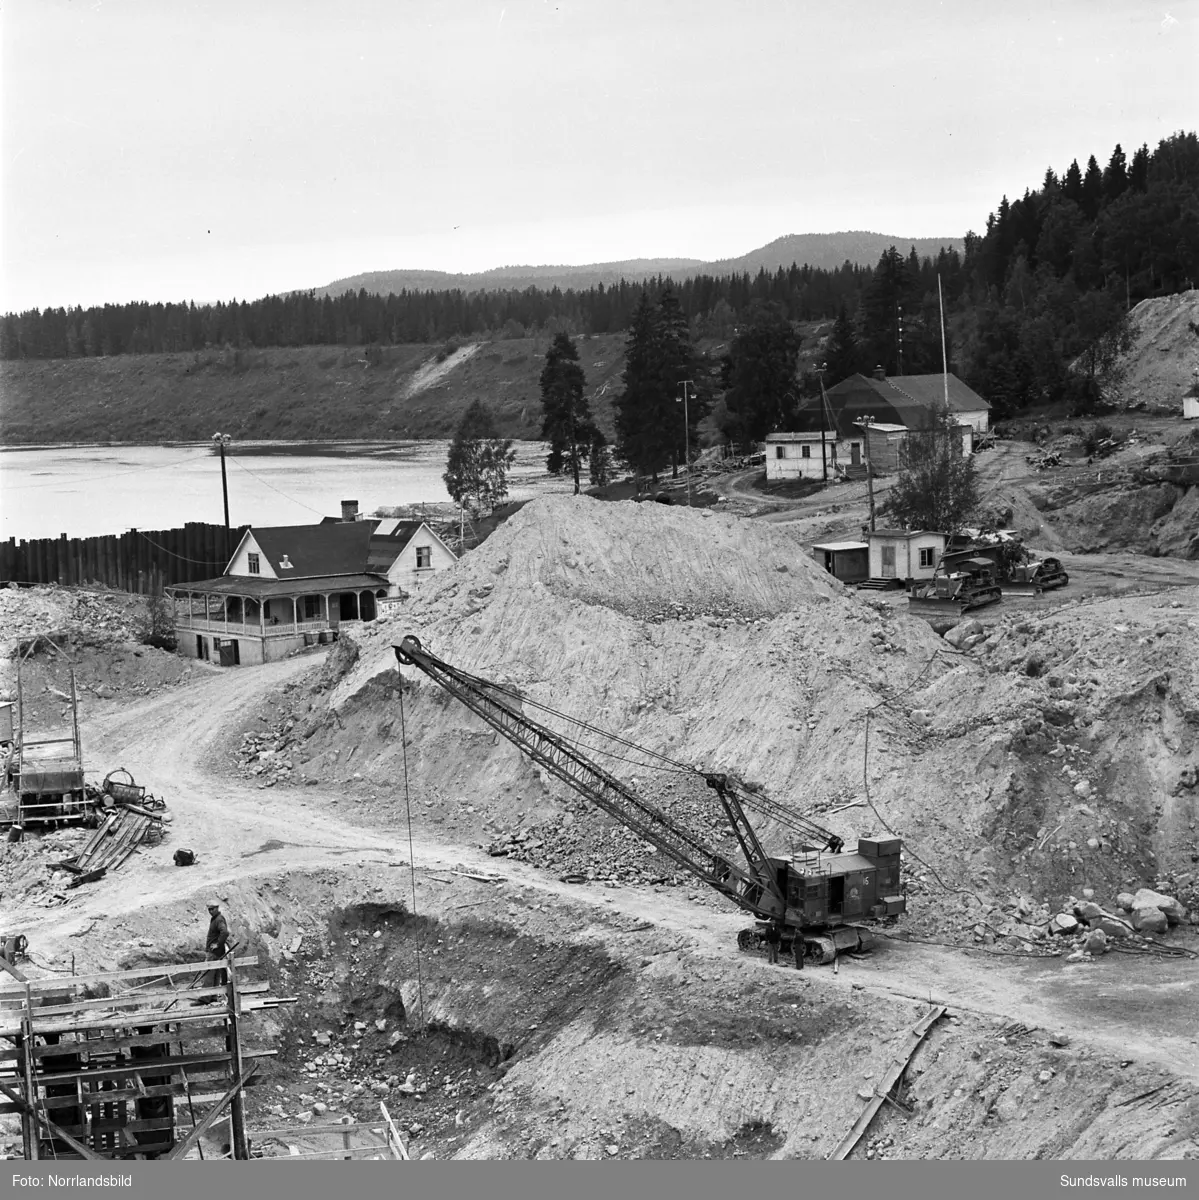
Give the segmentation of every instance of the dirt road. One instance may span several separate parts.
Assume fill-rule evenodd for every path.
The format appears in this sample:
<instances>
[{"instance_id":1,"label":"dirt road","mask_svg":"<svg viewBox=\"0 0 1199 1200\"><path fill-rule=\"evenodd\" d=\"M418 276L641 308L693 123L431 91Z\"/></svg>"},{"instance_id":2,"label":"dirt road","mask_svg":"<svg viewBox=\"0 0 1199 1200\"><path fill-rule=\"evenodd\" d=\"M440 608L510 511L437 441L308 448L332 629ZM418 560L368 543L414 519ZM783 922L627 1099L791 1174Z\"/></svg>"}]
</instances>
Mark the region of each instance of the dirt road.
<instances>
[{"instance_id":1,"label":"dirt road","mask_svg":"<svg viewBox=\"0 0 1199 1200\"><path fill-rule=\"evenodd\" d=\"M218 768L238 720L263 706L265 696L313 667L311 657L256 668L229 671L92 720L84 730L85 745L102 749L105 763L121 763L154 792L168 799L174 819L166 844L138 853L111 879L73 894L69 905L50 911L29 906L6 914L6 921L27 934L38 958L57 960L92 947L91 959L114 954L104 931L119 920L135 931L139 912L194 896L200 914L204 893L287 871L348 870L351 865L378 863L407 869L409 848L406 828L366 827L352 820L348 801L324 788L262 788L229 781ZM838 970L811 968L804 977L823 989L851 988L944 1003L955 1009L1069 1033L1075 1042L1121 1058L1157 1063L1199 1081L1199 1040L1193 1016L1199 1003L1199 961L1116 955L1091 963L1067 964L1061 959L1010 957L973 950L885 941L865 959L845 961ZM732 973L748 968L776 981L778 968L746 961L732 949L745 917L689 903L680 892L570 885L532 867L439 840L417 826L412 847L419 882L430 871L463 867L540 892L543 904L561 902L621 913L675 935L707 969ZM199 869L182 871L171 864L171 848L188 845L200 854ZM94 926L89 942L67 941Z\"/></svg>"}]
</instances>

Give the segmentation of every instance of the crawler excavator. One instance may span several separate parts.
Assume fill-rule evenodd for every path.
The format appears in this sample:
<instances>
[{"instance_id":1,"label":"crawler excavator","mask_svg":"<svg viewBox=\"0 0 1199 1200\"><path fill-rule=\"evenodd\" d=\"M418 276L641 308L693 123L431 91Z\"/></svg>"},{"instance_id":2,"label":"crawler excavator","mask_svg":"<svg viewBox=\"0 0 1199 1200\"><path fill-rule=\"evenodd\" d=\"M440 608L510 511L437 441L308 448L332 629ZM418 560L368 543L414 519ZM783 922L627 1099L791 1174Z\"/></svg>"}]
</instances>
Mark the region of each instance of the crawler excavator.
<instances>
[{"instance_id":1,"label":"crawler excavator","mask_svg":"<svg viewBox=\"0 0 1199 1200\"><path fill-rule=\"evenodd\" d=\"M515 745L534 762L645 840L667 857L755 918L755 925L740 932L737 945L744 951L760 951L775 929L781 948L802 969L805 958L820 964L834 961L839 953L869 949L872 934L866 922L891 922L907 909L900 878L901 839L892 836L859 838L855 850L847 851L841 838L760 792L751 793L726 774L705 773L706 784L715 791L745 859L744 865L734 862L679 825L674 819L588 758L569 740L524 714L525 699L515 690L467 673L424 650L418 637L408 636L393 645L399 664L419 669ZM745 811L747 805L799 833L800 846L786 858L768 856ZM643 749L584 722L577 722L593 734L603 734L627 749Z\"/></svg>"}]
</instances>

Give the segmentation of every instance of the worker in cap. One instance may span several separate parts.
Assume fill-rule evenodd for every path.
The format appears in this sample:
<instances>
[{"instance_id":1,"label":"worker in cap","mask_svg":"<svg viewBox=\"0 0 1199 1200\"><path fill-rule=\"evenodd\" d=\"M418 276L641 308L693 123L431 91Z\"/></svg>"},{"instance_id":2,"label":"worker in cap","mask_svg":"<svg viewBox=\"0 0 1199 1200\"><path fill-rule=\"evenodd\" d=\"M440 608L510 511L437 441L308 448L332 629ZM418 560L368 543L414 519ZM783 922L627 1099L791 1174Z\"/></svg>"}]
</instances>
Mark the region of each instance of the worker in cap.
<instances>
[{"instance_id":1,"label":"worker in cap","mask_svg":"<svg viewBox=\"0 0 1199 1200\"><path fill-rule=\"evenodd\" d=\"M210 960L219 960L226 957L230 941L228 924L220 909L220 902L214 897L210 897L207 904L210 919L205 946L206 958ZM221 986L225 983L225 971L215 969L205 972L204 987L209 988Z\"/></svg>"}]
</instances>

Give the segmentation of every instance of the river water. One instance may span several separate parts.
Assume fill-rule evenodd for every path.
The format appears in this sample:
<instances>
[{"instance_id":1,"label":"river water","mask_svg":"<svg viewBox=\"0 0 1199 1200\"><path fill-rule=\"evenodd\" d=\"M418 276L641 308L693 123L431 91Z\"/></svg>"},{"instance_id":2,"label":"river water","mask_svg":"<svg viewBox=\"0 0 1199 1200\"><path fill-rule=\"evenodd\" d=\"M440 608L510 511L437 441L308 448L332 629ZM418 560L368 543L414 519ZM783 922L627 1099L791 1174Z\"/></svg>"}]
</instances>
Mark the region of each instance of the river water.
<instances>
[{"instance_id":1,"label":"river water","mask_svg":"<svg viewBox=\"0 0 1199 1200\"><path fill-rule=\"evenodd\" d=\"M151 530L175 528L189 521L224 522L220 461L210 443L159 446L57 446L0 448L0 538L114 535L132 528ZM425 503L450 503L442 479L449 442L393 443L247 443L234 445L226 456L230 524L264 526L306 524L340 514L342 500L358 500L361 512L370 513L378 508ZM538 442L517 442L517 459L509 475L510 499L520 500L553 486L545 472L545 447Z\"/></svg>"}]
</instances>

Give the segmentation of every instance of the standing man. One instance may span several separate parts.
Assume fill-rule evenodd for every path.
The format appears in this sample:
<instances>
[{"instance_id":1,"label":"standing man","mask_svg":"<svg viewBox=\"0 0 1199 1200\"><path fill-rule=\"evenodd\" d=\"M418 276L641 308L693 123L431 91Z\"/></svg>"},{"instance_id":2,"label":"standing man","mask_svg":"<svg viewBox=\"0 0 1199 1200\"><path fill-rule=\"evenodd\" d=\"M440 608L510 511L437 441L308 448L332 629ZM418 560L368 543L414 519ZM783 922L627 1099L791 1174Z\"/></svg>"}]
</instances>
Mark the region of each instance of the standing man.
<instances>
[{"instance_id":1,"label":"standing man","mask_svg":"<svg viewBox=\"0 0 1199 1200\"><path fill-rule=\"evenodd\" d=\"M225 958L228 952L229 938L229 931L226 919L220 910L219 902L213 897L207 905L210 919L206 940L206 958L210 960L220 960ZM225 972L215 969L206 972L204 987L215 987L223 985Z\"/></svg>"},{"instance_id":2,"label":"standing man","mask_svg":"<svg viewBox=\"0 0 1199 1200\"><path fill-rule=\"evenodd\" d=\"M767 943L769 955L769 963L773 965L779 962L780 943L781 939L780 932L777 926L772 923L765 932L765 939Z\"/></svg>"}]
</instances>

